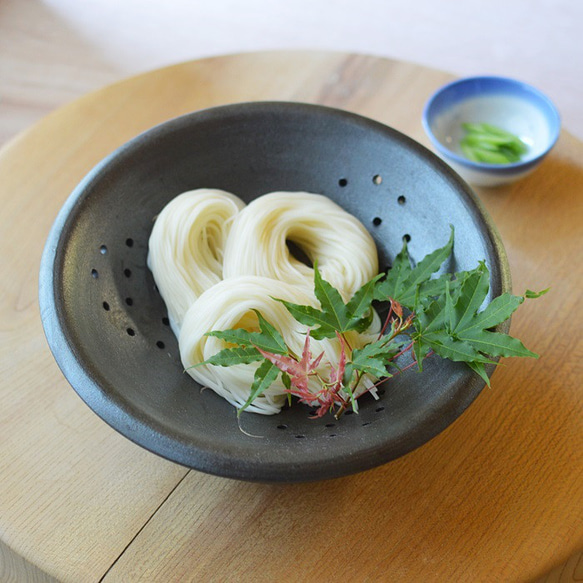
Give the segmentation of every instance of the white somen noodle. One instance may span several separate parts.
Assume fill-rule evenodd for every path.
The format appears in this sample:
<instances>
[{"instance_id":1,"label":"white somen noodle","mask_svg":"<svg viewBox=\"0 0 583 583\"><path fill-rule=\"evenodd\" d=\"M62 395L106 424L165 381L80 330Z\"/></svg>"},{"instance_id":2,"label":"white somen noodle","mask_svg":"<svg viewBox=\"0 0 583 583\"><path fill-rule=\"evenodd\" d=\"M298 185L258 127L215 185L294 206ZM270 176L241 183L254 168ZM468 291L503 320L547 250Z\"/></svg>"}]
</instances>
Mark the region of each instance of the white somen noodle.
<instances>
[{"instance_id":1,"label":"white somen noodle","mask_svg":"<svg viewBox=\"0 0 583 583\"><path fill-rule=\"evenodd\" d=\"M324 196L302 192L294 193L277 192L259 197L247 206L237 197L224 191L201 189L182 194L170 202L157 217L149 243L148 264L167 307L172 327L179 340L181 359L186 370L198 383L213 390L238 408L247 401L258 362L224 367L201 363L229 346L224 340L205 335L210 331L237 328L259 331L256 310L280 332L292 352L301 355L307 328L292 317L283 304L272 298L319 307L313 291L313 269L291 255L286 242L292 241L306 254L311 262L317 262L323 277L338 289L346 301L378 272L377 250L370 235L358 220ZM258 397L246 410L269 415L279 412L286 399L285 387L279 377L265 393ZM311 341L310 348L314 357L325 352L323 362L338 363L341 347L338 338ZM379 330L379 317L374 313L373 323L365 333L348 332L347 338L352 348L360 347L371 341ZM322 385L311 378L307 387L314 392ZM364 378L358 393L371 386L370 379Z\"/></svg>"},{"instance_id":2,"label":"white somen noodle","mask_svg":"<svg viewBox=\"0 0 583 583\"><path fill-rule=\"evenodd\" d=\"M223 330L241 327L251 331L259 331L257 319L253 309L258 310L266 320L276 327L293 353L301 356L307 328L292 317L283 304L271 298L277 298L300 304L317 305L314 298L309 295L307 291L284 282L258 276L241 276L224 280L201 295L186 314L179 338L179 343L182 361L191 376L202 385L211 388L234 405L240 407L246 402L258 363L237 365L226 367L209 365L193 366L209 358L228 346L226 342L215 337L204 335L211 330ZM284 386L279 378L266 392L255 400L248 410L263 413L278 413L285 400ZM337 364L340 352L340 342L335 338L318 341L311 339L310 347L313 355L317 356L323 351L330 362ZM314 391L318 386L317 381L311 381Z\"/></svg>"},{"instance_id":3,"label":"white somen noodle","mask_svg":"<svg viewBox=\"0 0 583 583\"><path fill-rule=\"evenodd\" d=\"M294 242L314 264L316 260L323 278L339 289L345 300L352 296L360 287L378 273L378 263L376 247L371 235L357 219L325 196L302 192L275 192L257 198L236 216L225 248L224 265L224 277L231 277L241 275L261 275L296 285L302 282L313 289L313 269L292 256L287 245L288 241Z\"/></svg>"},{"instance_id":4,"label":"white somen noodle","mask_svg":"<svg viewBox=\"0 0 583 583\"><path fill-rule=\"evenodd\" d=\"M166 304L172 328L178 336L184 315L199 295L221 281L223 274L223 253L232 220L245 205L238 197L225 191L208 189L201 189L181 194L166 205L156 219L149 242L148 265L153 273L154 279Z\"/></svg>"}]
</instances>

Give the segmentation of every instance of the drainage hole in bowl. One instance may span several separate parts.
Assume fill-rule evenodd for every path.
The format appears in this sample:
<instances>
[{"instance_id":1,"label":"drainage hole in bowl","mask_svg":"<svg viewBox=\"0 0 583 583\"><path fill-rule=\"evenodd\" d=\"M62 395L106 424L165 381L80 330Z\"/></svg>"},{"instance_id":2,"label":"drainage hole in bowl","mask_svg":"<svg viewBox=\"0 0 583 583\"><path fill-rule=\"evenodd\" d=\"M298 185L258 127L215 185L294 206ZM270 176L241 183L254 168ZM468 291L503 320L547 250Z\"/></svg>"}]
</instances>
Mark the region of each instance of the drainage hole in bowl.
<instances>
[{"instance_id":1,"label":"drainage hole in bowl","mask_svg":"<svg viewBox=\"0 0 583 583\"><path fill-rule=\"evenodd\" d=\"M366 422L362 423L363 428L364 427L372 424L371 423L370 421L368 422Z\"/></svg>"},{"instance_id":2,"label":"drainage hole in bowl","mask_svg":"<svg viewBox=\"0 0 583 583\"><path fill-rule=\"evenodd\" d=\"M95 279L97 279L99 276L99 274L97 270L96 269L92 269L91 272L91 276Z\"/></svg>"},{"instance_id":3,"label":"drainage hole in bowl","mask_svg":"<svg viewBox=\"0 0 583 583\"><path fill-rule=\"evenodd\" d=\"M372 180L375 185L380 185L382 182L382 176L378 174L373 176Z\"/></svg>"},{"instance_id":4,"label":"drainage hole in bowl","mask_svg":"<svg viewBox=\"0 0 583 583\"><path fill-rule=\"evenodd\" d=\"M337 434L329 434L328 436L329 438L333 438L336 437Z\"/></svg>"},{"instance_id":5,"label":"drainage hole in bowl","mask_svg":"<svg viewBox=\"0 0 583 583\"><path fill-rule=\"evenodd\" d=\"M289 427L285 424L281 424L277 426L277 429L284 430L288 428Z\"/></svg>"},{"instance_id":6,"label":"drainage hole in bowl","mask_svg":"<svg viewBox=\"0 0 583 583\"><path fill-rule=\"evenodd\" d=\"M135 336L135 331L131 328L127 328L126 331L129 336Z\"/></svg>"},{"instance_id":7,"label":"drainage hole in bowl","mask_svg":"<svg viewBox=\"0 0 583 583\"><path fill-rule=\"evenodd\" d=\"M132 274L131 270L129 268L125 268L123 274L124 272L125 277L130 278Z\"/></svg>"},{"instance_id":8,"label":"drainage hole in bowl","mask_svg":"<svg viewBox=\"0 0 583 583\"><path fill-rule=\"evenodd\" d=\"M384 411L385 408L382 406L381 406L377 408L376 407L375 412L379 413L383 411Z\"/></svg>"},{"instance_id":9,"label":"drainage hole in bowl","mask_svg":"<svg viewBox=\"0 0 583 583\"><path fill-rule=\"evenodd\" d=\"M408 234L404 234L406 235L403 235L402 239L407 242L410 242L411 240L411 236Z\"/></svg>"},{"instance_id":10,"label":"drainage hole in bowl","mask_svg":"<svg viewBox=\"0 0 583 583\"><path fill-rule=\"evenodd\" d=\"M375 217L372 222L374 226L380 226L382 222L382 219L379 217Z\"/></svg>"},{"instance_id":11,"label":"drainage hole in bowl","mask_svg":"<svg viewBox=\"0 0 583 583\"><path fill-rule=\"evenodd\" d=\"M397 200L399 205L404 205L406 201L406 200L405 196L401 195L402 196L399 196Z\"/></svg>"},{"instance_id":12,"label":"drainage hole in bowl","mask_svg":"<svg viewBox=\"0 0 583 583\"><path fill-rule=\"evenodd\" d=\"M109 311L110 309L110 304L109 306L108 302L104 301L102 304L102 306L105 311Z\"/></svg>"},{"instance_id":13,"label":"drainage hole in bowl","mask_svg":"<svg viewBox=\"0 0 583 583\"><path fill-rule=\"evenodd\" d=\"M101 245L99 249L101 254L105 255L107 252L107 246L105 245Z\"/></svg>"},{"instance_id":14,"label":"drainage hole in bowl","mask_svg":"<svg viewBox=\"0 0 583 583\"><path fill-rule=\"evenodd\" d=\"M126 246L132 248L134 244L134 242L132 238L127 238L125 242Z\"/></svg>"},{"instance_id":15,"label":"drainage hole in bowl","mask_svg":"<svg viewBox=\"0 0 583 583\"><path fill-rule=\"evenodd\" d=\"M163 325L167 326L171 325L170 324L168 317L163 317L162 320Z\"/></svg>"},{"instance_id":16,"label":"drainage hole in bowl","mask_svg":"<svg viewBox=\"0 0 583 583\"><path fill-rule=\"evenodd\" d=\"M307 436L303 435L299 434L300 435L295 435L295 438L300 439L302 439L306 437Z\"/></svg>"},{"instance_id":17,"label":"drainage hole in bowl","mask_svg":"<svg viewBox=\"0 0 583 583\"><path fill-rule=\"evenodd\" d=\"M335 426L335 424L333 423L328 423L324 425L326 426L324 427L331 428Z\"/></svg>"},{"instance_id":18,"label":"drainage hole in bowl","mask_svg":"<svg viewBox=\"0 0 583 583\"><path fill-rule=\"evenodd\" d=\"M343 187L347 186L348 182L349 181L345 178L340 178L342 179L339 179L338 183L340 187Z\"/></svg>"},{"instance_id":19,"label":"drainage hole in bowl","mask_svg":"<svg viewBox=\"0 0 583 583\"><path fill-rule=\"evenodd\" d=\"M157 340L156 345L159 349L164 349L165 347L165 346L164 342L160 341L158 341Z\"/></svg>"},{"instance_id":20,"label":"drainage hole in bowl","mask_svg":"<svg viewBox=\"0 0 583 583\"><path fill-rule=\"evenodd\" d=\"M133 304L133 299L130 297L129 297L125 299L125 303L129 306L132 306Z\"/></svg>"}]
</instances>

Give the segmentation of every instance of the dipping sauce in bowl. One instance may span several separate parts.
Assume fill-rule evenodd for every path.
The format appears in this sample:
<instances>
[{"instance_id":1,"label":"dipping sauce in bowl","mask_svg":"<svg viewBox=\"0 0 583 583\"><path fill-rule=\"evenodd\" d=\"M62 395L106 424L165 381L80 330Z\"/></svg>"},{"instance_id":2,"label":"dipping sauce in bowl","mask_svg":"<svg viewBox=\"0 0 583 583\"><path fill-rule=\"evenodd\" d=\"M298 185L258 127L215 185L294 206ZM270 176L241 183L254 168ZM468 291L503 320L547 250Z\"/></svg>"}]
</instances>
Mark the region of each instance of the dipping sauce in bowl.
<instances>
[{"instance_id":1,"label":"dipping sauce in bowl","mask_svg":"<svg viewBox=\"0 0 583 583\"><path fill-rule=\"evenodd\" d=\"M489 76L463 78L444 86L434 93L427 102L423 114L424 128L438 154L467 181L475 185L493 186L517 180L527 175L535 169L556 143L560 130L560 118L557 110L550 100L537 89L525 83L508 78ZM466 132L463 124L487 124L508 132L520 140L526 147L519 160L507 163L478 161L469 158L462 145Z\"/></svg>"}]
</instances>

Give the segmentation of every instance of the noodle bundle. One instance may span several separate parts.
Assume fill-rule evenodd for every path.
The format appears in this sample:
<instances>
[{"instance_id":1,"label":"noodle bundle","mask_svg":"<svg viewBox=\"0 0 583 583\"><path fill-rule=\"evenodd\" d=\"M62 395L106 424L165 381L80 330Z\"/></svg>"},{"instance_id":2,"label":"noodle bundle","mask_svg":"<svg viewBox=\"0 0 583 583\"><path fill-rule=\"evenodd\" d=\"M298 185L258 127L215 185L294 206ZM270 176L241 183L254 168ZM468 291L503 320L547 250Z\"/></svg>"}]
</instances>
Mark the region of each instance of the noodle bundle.
<instances>
[{"instance_id":1,"label":"noodle bundle","mask_svg":"<svg viewBox=\"0 0 583 583\"><path fill-rule=\"evenodd\" d=\"M259 197L246 206L237 196L221 190L200 189L181 194L170 202L157 217L149 242L148 264L167 307L172 328L178 339L182 363L187 371L198 383L213 390L236 407L242 407L248 400L255 372L260 363L241 364L225 367L202 363L230 345L223 340L206 334L211 331L243 328L249 331L259 331L256 309L278 330L293 353L301 356L307 331L276 298L297 304L320 307L313 290L314 270L291 254L287 243L291 241L313 262L317 261L322 277L337 288L346 301L364 284L378 273L377 249L370 235L358 220L324 196L301 192L294 193L276 192ZM286 391L280 377L245 410L263 414L278 414L286 399ZM310 349L314 358L324 351L326 366L338 364L342 348L338 338L316 340L310 338ZM352 349L362 347L378 335L380 327L378 315L373 311L373 322L365 333L349 332L344 334ZM356 396L371 387L372 382L365 374ZM315 394L322 385L317 379L309 378L308 389Z\"/></svg>"},{"instance_id":2,"label":"noodle bundle","mask_svg":"<svg viewBox=\"0 0 583 583\"><path fill-rule=\"evenodd\" d=\"M240 407L247 401L255 372L260 363L242 364L226 367L210 365L193 366L206 360L228 346L227 342L212 336L204 336L211 330L223 330L235 328L244 328L250 331L259 331L257 318L252 309L257 310L278 329L286 343L295 354L302 354L307 328L294 319L283 304L271 298L277 298L296 303L316 306L317 302L307 292L284 282L258 276L241 276L224 280L201 295L186 314L179 338L179 344L182 362L190 375L202 385L211 388L235 406ZM257 398L247 410L258 413L271 414L279 412L286 399L283 383L279 377L265 393ZM340 353L340 342L335 338L318 341L311 338L310 348L314 357L325 351L326 359L337 364ZM317 389L319 383L310 380L313 390Z\"/></svg>"},{"instance_id":3,"label":"noodle bundle","mask_svg":"<svg viewBox=\"0 0 583 583\"><path fill-rule=\"evenodd\" d=\"M372 237L359 221L325 196L302 192L275 192L257 198L238 214L234 221L225 250L223 271L225 277L250 274L264 276L294 284L303 283L313 289L314 270L292 256L286 242L291 240L306 254L312 263L317 261L322 277L339 290L346 300L378 273L378 261L376 247Z\"/></svg>"},{"instance_id":4,"label":"noodle bundle","mask_svg":"<svg viewBox=\"0 0 583 583\"><path fill-rule=\"evenodd\" d=\"M245 205L238 197L225 191L209 189L201 189L181 194L168 203L156 219L149 242L148 265L153 273L156 284L165 301L173 331L178 335L184 316L199 295L221 281L223 273L223 254L232 219Z\"/></svg>"}]
</instances>

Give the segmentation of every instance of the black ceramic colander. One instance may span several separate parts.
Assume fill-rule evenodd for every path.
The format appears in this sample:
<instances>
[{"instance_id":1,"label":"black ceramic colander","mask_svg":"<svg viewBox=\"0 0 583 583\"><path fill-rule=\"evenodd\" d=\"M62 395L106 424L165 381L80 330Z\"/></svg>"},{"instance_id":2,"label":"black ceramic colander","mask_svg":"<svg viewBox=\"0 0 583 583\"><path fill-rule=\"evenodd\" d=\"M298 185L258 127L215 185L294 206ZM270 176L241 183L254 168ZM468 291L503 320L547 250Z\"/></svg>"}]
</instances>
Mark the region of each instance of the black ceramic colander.
<instances>
[{"instance_id":1,"label":"black ceramic colander","mask_svg":"<svg viewBox=\"0 0 583 583\"><path fill-rule=\"evenodd\" d=\"M510 289L508 268L501 242L468 186L431 152L393 129L354 114L315 105L265 102L223 106L183 116L153 128L121 147L91 171L71 195L58 216L46 245L40 273L40 300L42 320L49 345L63 373L82 399L105 421L128 438L161 456L195 469L232 478L261 481L304 481L335 477L371 468L404 454L426 442L453 422L479 394L484 383L464 366L434 358L427 359L423 374L410 370L386 383L377 402L369 394L360 401L360 413L310 420L310 409L299 405L272 417L243 413L240 423L249 436L240 430L233 407L210 390L203 391L182 369L176 340L169 327L165 309L146 264L147 244L155 215L178 193L203 187L231 190L247 202L270 191L308 191L327 195L361 220L375 238L382 266L389 266L406 236L413 259L419 259L447 241L450 223L455 226L455 251L448 270L472 269L485 258L492 274L490 298Z\"/></svg>"}]
</instances>

